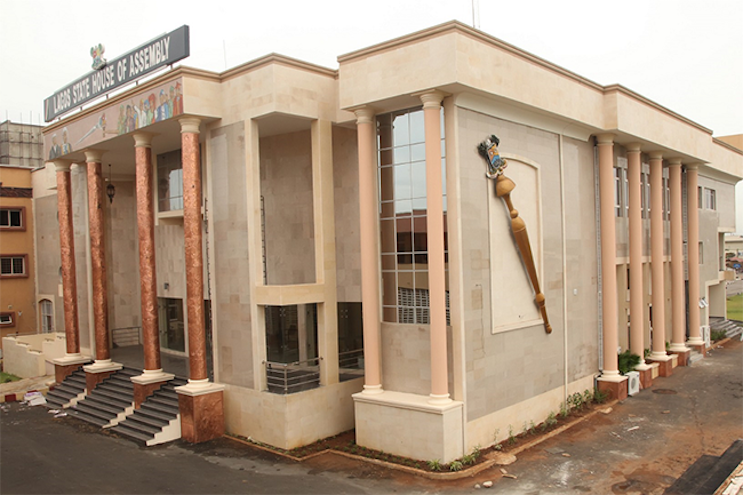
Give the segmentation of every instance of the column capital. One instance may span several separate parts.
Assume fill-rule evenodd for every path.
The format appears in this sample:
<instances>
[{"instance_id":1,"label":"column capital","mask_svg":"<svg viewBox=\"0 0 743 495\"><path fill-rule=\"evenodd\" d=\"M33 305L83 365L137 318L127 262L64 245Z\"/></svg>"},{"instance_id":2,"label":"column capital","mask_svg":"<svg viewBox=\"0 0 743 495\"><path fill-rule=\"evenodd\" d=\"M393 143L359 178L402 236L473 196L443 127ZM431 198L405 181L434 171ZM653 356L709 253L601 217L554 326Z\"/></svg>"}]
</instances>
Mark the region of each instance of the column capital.
<instances>
[{"instance_id":1,"label":"column capital","mask_svg":"<svg viewBox=\"0 0 743 495\"><path fill-rule=\"evenodd\" d=\"M682 164L682 159L679 157L668 158L669 166L681 166Z\"/></svg>"},{"instance_id":2,"label":"column capital","mask_svg":"<svg viewBox=\"0 0 743 495\"><path fill-rule=\"evenodd\" d=\"M663 155L662 151L652 151L648 153L650 160L661 160L663 159Z\"/></svg>"},{"instance_id":3,"label":"column capital","mask_svg":"<svg viewBox=\"0 0 743 495\"><path fill-rule=\"evenodd\" d=\"M631 152L637 152L637 153L641 152L642 146L642 144L638 142L633 142L635 143L630 143L625 146L628 153Z\"/></svg>"},{"instance_id":4,"label":"column capital","mask_svg":"<svg viewBox=\"0 0 743 495\"><path fill-rule=\"evenodd\" d=\"M364 106L355 107L350 110L355 114L357 120L357 124L369 124L373 123L376 112L374 108L368 105L362 105Z\"/></svg>"},{"instance_id":5,"label":"column capital","mask_svg":"<svg viewBox=\"0 0 743 495\"><path fill-rule=\"evenodd\" d=\"M436 89L432 89L423 92L415 93L411 96L419 97L423 104L423 108L439 108L443 100L448 94Z\"/></svg>"},{"instance_id":6,"label":"column capital","mask_svg":"<svg viewBox=\"0 0 743 495\"><path fill-rule=\"evenodd\" d=\"M72 164L73 162L70 160L55 159L55 160L46 163L53 163L55 167L55 171L58 172L62 171L65 172L69 172Z\"/></svg>"},{"instance_id":7,"label":"column capital","mask_svg":"<svg viewBox=\"0 0 743 495\"><path fill-rule=\"evenodd\" d=\"M200 132L199 128L201 121L201 119L194 117L185 117L178 120L181 126L181 133L192 133L199 134Z\"/></svg>"},{"instance_id":8,"label":"column capital","mask_svg":"<svg viewBox=\"0 0 743 495\"><path fill-rule=\"evenodd\" d=\"M697 171L702 163L696 162L693 163L687 164L685 166L686 170L691 171Z\"/></svg>"},{"instance_id":9,"label":"column capital","mask_svg":"<svg viewBox=\"0 0 743 495\"><path fill-rule=\"evenodd\" d=\"M603 134L598 134L595 136L599 145L613 145L614 141L615 135L610 133L601 133Z\"/></svg>"},{"instance_id":10,"label":"column capital","mask_svg":"<svg viewBox=\"0 0 743 495\"><path fill-rule=\"evenodd\" d=\"M132 135L135 143L135 147L142 147L151 148L152 137L156 136L152 133L144 132L138 132Z\"/></svg>"},{"instance_id":11,"label":"column capital","mask_svg":"<svg viewBox=\"0 0 743 495\"><path fill-rule=\"evenodd\" d=\"M86 163L102 163L102 156L104 153L104 151L95 149L88 149L84 151L86 159Z\"/></svg>"}]
</instances>

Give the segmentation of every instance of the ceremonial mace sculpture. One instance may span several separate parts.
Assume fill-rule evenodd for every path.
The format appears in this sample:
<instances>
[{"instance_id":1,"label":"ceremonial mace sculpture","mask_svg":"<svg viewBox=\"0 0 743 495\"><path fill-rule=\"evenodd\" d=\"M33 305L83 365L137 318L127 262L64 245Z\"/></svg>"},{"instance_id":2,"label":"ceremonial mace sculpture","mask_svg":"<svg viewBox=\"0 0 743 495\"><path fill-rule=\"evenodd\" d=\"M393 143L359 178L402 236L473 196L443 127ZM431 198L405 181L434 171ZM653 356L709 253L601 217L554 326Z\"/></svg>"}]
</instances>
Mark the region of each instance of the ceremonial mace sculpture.
<instances>
[{"instance_id":1,"label":"ceremonial mace sculpture","mask_svg":"<svg viewBox=\"0 0 743 495\"><path fill-rule=\"evenodd\" d=\"M486 178L496 181L495 188L497 197L504 199L510 213L511 227L516 243L530 279L535 295L535 302L538 307L545 325L546 332L551 333L552 329L548 319L545 303L545 297L541 291L526 228L526 224L519 216L518 212L513 206L510 196L516 184L503 173L507 165L506 159L501 158L498 150L499 140L494 134L478 145L479 154L487 161L487 167Z\"/></svg>"}]
</instances>

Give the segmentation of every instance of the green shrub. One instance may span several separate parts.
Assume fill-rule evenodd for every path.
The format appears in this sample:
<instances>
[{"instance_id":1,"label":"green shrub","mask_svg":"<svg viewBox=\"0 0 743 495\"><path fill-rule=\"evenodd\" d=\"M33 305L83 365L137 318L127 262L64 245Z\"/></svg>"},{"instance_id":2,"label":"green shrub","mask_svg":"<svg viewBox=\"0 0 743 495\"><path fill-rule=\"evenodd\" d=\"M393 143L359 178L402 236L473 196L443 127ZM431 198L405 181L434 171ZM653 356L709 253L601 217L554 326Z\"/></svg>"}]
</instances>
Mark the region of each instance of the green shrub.
<instances>
[{"instance_id":1,"label":"green shrub","mask_svg":"<svg viewBox=\"0 0 743 495\"><path fill-rule=\"evenodd\" d=\"M452 461L449 465L449 470L453 472L460 471L463 467L463 466L462 462L458 461Z\"/></svg>"},{"instance_id":2,"label":"green shrub","mask_svg":"<svg viewBox=\"0 0 743 495\"><path fill-rule=\"evenodd\" d=\"M723 339L727 337L726 331L722 330L711 330L710 337L711 341L715 342Z\"/></svg>"},{"instance_id":3,"label":"green shrub","mask_svg":"<svg viewBox=\"0 0 743 495\"><path fill-rule=\"evenodd\" d=\"M602 391L597 388L596 388L593 395L594 397L594 402L601 404L605 402L607 400L608 396L608 392L606 392Z\"/></svg>"},{"instance_id":4,"label":"green shrub","mask_svg":"<svg viewBox=\"0 0 743 495\"><path fill-rule=\"evenodd\" d=\"M441 471L442 467L442 466L439 459L434 459L436 460L431 460L427 461L428 468L432 471Z\"/></svg>"},{"instance_id":5,"label":"green shrub","mask_svg":"<svg viewBox=\"0 0 743 495\"><path fill-rule=\"evenodd\" d=\"M640 363L640 357L629 350L625 350L627 351L618 354L618 369L621 374L624 375L628 372L634 370L636 366Z\"/></svg>"}]
</instances>

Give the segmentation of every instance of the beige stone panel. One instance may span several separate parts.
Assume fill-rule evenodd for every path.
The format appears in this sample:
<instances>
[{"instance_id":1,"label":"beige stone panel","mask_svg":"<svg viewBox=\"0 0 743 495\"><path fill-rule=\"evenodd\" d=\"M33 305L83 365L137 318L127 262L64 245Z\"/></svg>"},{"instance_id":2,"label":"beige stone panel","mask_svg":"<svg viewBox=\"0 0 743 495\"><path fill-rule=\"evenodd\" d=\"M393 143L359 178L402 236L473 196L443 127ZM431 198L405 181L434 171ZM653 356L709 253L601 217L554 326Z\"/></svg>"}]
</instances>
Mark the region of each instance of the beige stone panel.
<instances>
[{"instance_id":1,"label":"beige stone panel","mask_svg":"<svg viewBox=\"0 0 743 495\"><path fill-rule=\"evenodd\" d=\"M361 288L359 212L358 192L359 188L358 169L358 154L356 140L356 132L352 129L333 127L333 162L335 206L335 229L337 296L339 302L361 302Z\"/></svg>"},{"instance_id":2,"label":"beige stone panel","mask_svg":"<svg viewBox=\"0 0 743 495\"><path fill-rule=\"evenodd\" d=\"M462 435L463 424L462 419L463 408L461 402L453 401L444 406L433 406L428 403L430 396L395 392L385 390L382 394L369 395L358 394L354 396L356 427L356 441L359 445L397 455L423 460L439 460L444 464L459 458L464 454Z\"/></svg>"},{"instance_id":3,"label":"beige stone panel","mask_svg":"<svg viewBox=\"0 0 743 495\"><path fill-rule=\"evenodd\" d=\"M56 190L57 186L56 181L56 174L55 167L52 162L46 162L42 168L33 170L31 174L33 193L33 198L38 199L52 195L56 195Z\"/></svg>"},{"instance_id":4,"label":"beige stone panel","mask_svg":"<svg viewBox=\"0 0 743 495\"><path fill-rule=\"evenodd\" d=\"M165 224L155 225L155 244L157 280L158 281L157 292L158 297L184 299L184 306L186 297L185 274L185 255L183 226L179 224ZM164 289L167 282L168 288Z\"/></svg>"},{"instance_id":5,"label":"beige stone panel","mask_svg":"<svg viewBox=\"0 0 743 495\"><path fill-rule=\"evenodd\" d=\"M184 114L198 115L218 118L223 113L222 88L218 78L213 75L210 77L185 77L182 79L183 87L183 100Z\"/></svg>"},{"instance_id":6,"label":"beige stone panel","mask_svg":"<svg viewBox=\"0 0 743 495\"><path fill-rule=\"evenodd\" d=\"M88 231L87 168L83 165L72 165L71 170L72 193L73 203L73 218L75 254L77 290L80 340L81 352L86 352L82 349L92 349L94 346L92 318L91 290L90 277L90 245Z\"/></svg>"},{"instance_id":7,"label":"beige stone panel","mask_svg":"<svg viewBox=\"0 0 743 495\"><path fill-rule=\"evenodd\" d=\"M557 387L564 383L565 374L563 309L562 222L560 196L557 192L560 181L560 152L557 135L488 116L461 108L456 115L459 121L456 153L460 156L461 217L468 220L462 223L462 289L464 297L464 340L467 416L470 420L486 415ZM476 152L476 145L493 132L501 139L499 151L527 159L540 165L542 225L542 284L553 329L552 334L546 334L541 324L493 334L491 329L500 323L496 312L491 311L491 294L509 291L510 283L492 287L490 279L492 263L489 246L488 205L490 198L483 159ZM593 179L593 148L577 141L566 140L569 144L565 172L566 208L578 218L587 217L584 231L579 220L565 224L568 273L575 274L575 280L567 279L568 291L577 289L577 296L570 295L567 306L569 331L568 340L569 356L576 356L575 360L568 359L571 373L582 374L596 371L596 276L588 268L596 255ZM512 197L515 208L520 209L519 188L529 188L518 183ZM513 242L509 248L517 250Z\"/></svg>"},{"instance_id":8,"label":"beige stone panel","mask_svg":"<svg viewBox=\"0 0 743 495\"><path fill-rule=\"evenodd\" d=\"M724 173L732 175L738 178L743 178L743 151L737 150L732 150L724 144L710 140L708 143L707 165ZM700 170L700 176L704 173Z\"/></svg>"},{"instance_id":9,"label":"beige stone panel","mask_svg":"<svg viewBox=\"0 0 743 495\"><path fill-rule=\"evenodd\" d=\"M227 385L224 393L226 432L240 435L284 449L299 447L353 428L354 420L352 394L360 392L363 386L363 379L356 379L289 395L280 395Z\"/></svg>"},{"instance_id":10,"label":"beige stone panel","mask_svg":"<svg viewBox=\"0 0 743 495\"><path fill-rule=\"evenodd\" d=\"M212 263L212 309L216 378L218 382L253 388L253 361L259 357L254 355L252 336L254 325L251 315L250 279L251 273L251 258L249 253L247 205L245 199L245 139L244 124L238 124L211 129L208 136L209 207ZM225 395L225 407L230 403Z\"/></svg>"},{"instance_id":11,"label":"beige stone panel","mask_svg":"<svg viewBox=\"0 0 743 495\"><path fill-rule=\"evenodd\" d=\"M272 285L307 284L315 282L315 257L312 185L311 142L309 130L267 137L260 140L261 180L260 190L263 201L264 235L266 261L265 266L267 284Z\"/></svg>"},{"instance_id":12,"label":"beige stone panel","mask_svg":"<svg viewBox=\"0 0 743 495\"><path fill-rule=\"evenodd\" d=\"M466 423L466 439L465 452L470 452L477 446L484 448L494 444L506 441L509 436L509 425L515 435L530 427L532 421L536 425L541 423L552 413L558 414L565 397L565 388L561 386L530 398L529 399ZM593 390L593 374L569 383L566 394L582 393L586 390Z\"/></svg>"}]
</instances>

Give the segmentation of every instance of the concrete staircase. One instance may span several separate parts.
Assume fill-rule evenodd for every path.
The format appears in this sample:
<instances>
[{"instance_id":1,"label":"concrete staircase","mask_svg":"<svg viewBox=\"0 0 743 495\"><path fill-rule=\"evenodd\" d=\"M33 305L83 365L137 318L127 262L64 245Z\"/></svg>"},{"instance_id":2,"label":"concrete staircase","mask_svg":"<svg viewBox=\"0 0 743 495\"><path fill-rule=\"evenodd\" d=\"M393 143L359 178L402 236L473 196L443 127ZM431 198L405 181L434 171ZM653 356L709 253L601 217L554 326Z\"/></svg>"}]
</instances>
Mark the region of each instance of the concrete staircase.
<instances>
[{"instance_id":1,"label":"concrete staircase","mask_svg":"<svg viewBox=\"0 0 743 495\"><path fill-rule=\"evenodd\" d=\"M174 388L186 384L188 380L177 377L164 385L152 395L148 397L140 407L135 410L122 421L111 428L112 431L149 446L163 443L175 440L181 437L178 396Z\"/></svg>"},{"instance_id":2,"label":"concrete staircase","mask_svg":"<svg viewBox=\"0 0 743 495\"><path fill-rule=\"evenodd\" d=\"M738 440L733 442L729 448L720 456L703 455L693 464L665 491L663 495L690 494L713 494L725 481L743 460L743 440Z\"/></svg>"},{"instance_id":3,"label":"concrete staircase","mask_svg":"<svg viewBox=\"0 0 743 495\"><path fill-rule=\"evenodd\" d=\"M743 322L735 320L730 320L722 318L718 318L710 317L710 327L711 331L724 331L729 339L738 335L743 335Z\"/></svg>"},{"instance_id":4,"label":"concrete staircase","mask_svg":"<svg viewBox=\"0 0 743 495\"><path fill-rule=\"evenodd\" d=\"M139 370L131 368L124 368L112 374L73 407L73 415L80 419L104 428L108 428L117 424L134 410L133 384L129 378L142 374Z\"/></svg>"},{"instance_id":5,"label":"concrete staircase","mask_svg":"<svg viewBox=\"0 0 743 495\"><path fill-rule=\"evenodd\" d=\"M47 402L45 406L51 409L57 409L68 408L76 404L86 396L86 380L85 373L82 369L78 369L67 377L64 381L48 392L46 398Z\"/></svg>"}]
</instances>

